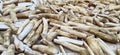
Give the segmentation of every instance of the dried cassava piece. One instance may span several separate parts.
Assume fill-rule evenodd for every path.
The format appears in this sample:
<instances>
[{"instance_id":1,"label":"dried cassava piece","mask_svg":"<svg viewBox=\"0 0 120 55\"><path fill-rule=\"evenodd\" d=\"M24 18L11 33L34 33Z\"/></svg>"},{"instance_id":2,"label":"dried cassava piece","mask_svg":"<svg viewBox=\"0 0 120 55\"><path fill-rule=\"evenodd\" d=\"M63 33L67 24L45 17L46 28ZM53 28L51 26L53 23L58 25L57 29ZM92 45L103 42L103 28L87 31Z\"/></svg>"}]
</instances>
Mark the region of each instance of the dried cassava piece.
<instances>
[{"instance_id":1,"label":"dried cassava piece","mask_svg":"<svg viewBox=\"0 0 120 55\"><path fill-rule=\"evenodd\" d=\"M6 51L7 49L2 45L0 45L0 52Z\"/></svg>"},{"instance_id":2,"label":"dried cassava piece","mask_svg":"<svg viewBox=\"0 0 120 55\"><path fill-rule=\"evenodd\" d=\"M20 53L17 55L26 55L24 53Z\"/></svg>"},{"instance_id":3,"label":"dried cassava piece","mask_svg":"<svg viewBox=\"0 0 120 55\"><path fill-rule=\"evenodd\" d=\"M36 50L40 51L44 53L51 54L51 55L56 54L58 53L58 49L56 47L53 43L48 41L44 39L42 41L46 43L48 46L44 45L33 45L32 48Z\"/></svg>"},{"instance_id":4,"label":"dried cassava piece","mask_svg":"<svg viewBox=\"0 0 120 55\"><path fill-rule=\"evenodd\" d=\"M117 27L105 28L103 29L106 29L110 31L116 31L120 31L119 28L120 30L120 27L117 26Z\"/></svg>"},{"instance_id":5,"label":"dried cassava piece","mask_svg":"<svg viewBox=\"0 0 120 55\"><path fill-rule=\"evenodd\" d=\"M49 21L54 23L63 25L67 26L69 24L64 23L64 22L53 19L49 19Z\"/></svg>"},{"instance_id":6,"label":"dried cassava piece","mask_svg":"<svg viewBox=\"0 0 120 55\"><path fill-rule=\"evenodd\" d=\"M49 18L58 19L59 17L59 15L55 14L43 13L39 14L40 17L43 18L41 17Z\"/></svg>"},{"instance_id":7,"label":"dried cassava piece","mask_svg":"<svg viewBox=\"0 0 120 55\"><path fill-rule=\"evenodd\" d=\"M58 44L62 45L67 48L73 51L80 53L82 55L87 55L88 53L88 52L85 48L77 46L73 44L63 41L57 40L59 39L54 39L54 42ZM68 45L69 45L69 46L68 47Z\"/></svg>"},{"instance_id":8,"label":"dried cassava piece","mask_svg":"<svg viewBox=\"0 0 120 55\"><path fill-rule=\"evenodd\" d=\"M7 51L4 51L0 54L3 55L7 55Z\"/></svg>"},{"instance_id":9,"label":"dried cassava piece","mask_svg":"<svg viewBox=\"0 0 120 55\"><path fill-rule=\"evenodd\" d=\"M12 10L17 13L18 12L23 12L29 10L29 7L19 7L19 4L16 8L15 6L15 9Z\"/></svg>"},{"instance_id":10,"label":"dried cassava piece","mask_svg":"<svg viewBox=\"0 0 120 55\"><path fill-rule=\"evenodd\" d=\"M15 4L12 4L8 5L0 11L4 12L8 9L10 8L14 8L15 6Z\"/></svg>"},{"instance_id":11,"label":"dried cassava piece","mask_svg":"<svg viewBox=\"0 0 120 55\"><path fill-rule=\"evenodd\" d=\"M3 2L4 6L5 5L17 2L17 0L11 0Z\"/></svg>"},{"instance_id":12,"label":"dried cassava piece","mask_svg":"<svg viewBox=\"0 0 120 55\"><path fill-rule=\"evenodd\" d=\"M67 26L62 25L52 22L50 22L50 25L58 27L66 27L72 29L75 27Z\"/></svg>"},{"instance_id":13,"label":"dried cassava piece","mask_svg":"<svg viewBox=\"0 0 120 55\"><path fill-rule=\"evenodd\" d=\"M14 44L10 44L12 45L9 45L7 52L7 55L15 55L15 48Z\"/></svg>"},{"instance_id":14,"label":"dried cassava piece","mask_svg":"<svg viewBox=\"0 0 120 55\"><path fill-rule=\"evenodd\" d=\"M36 21L34 26L31 31L24 40L23 42L25 43L29 43L27 42L31 39L29 38L33 38L32 37L35 33L35 32L39 25L42 26L39 24L43 21L41 20L37 21L39 22ZM41 27L40 26L40 28L41 28Z\"/></svg>"},{"instance_id":15,"label":"dried cassava piece","mask_svg":"<svg viewBox=\"0 0 120 55\"><path fill-rule=\"evenodd\" d=\"M108 55L116 55L114 52L114 50L113 52L111 48L110 50L110 47L103 41L99 38L97 38L97 40L100 46L104 52Z\"/></svg>"},{"instance_id":16,"label":"dried cassava piece","mask_svg":"<svg viewBox=\"0 0 120 55\"><path fill-rule=\"evenodd\" d=\"M33 36L27 41L30 41L26 44L30 46L35 43L38 39L40 35L38 35L42 33L42 29L43 25L41 23L40 25Z\"/></svg>"},{"instance_id":17,"label":"dried cassava piece","mask_svg":"<svg viewBox=\"0 0 120 55\"><path fill-rule=\"evenodd\" d=\"M42 18L43 22L43 26L44 24L43 29L42 35L41 33L42 38L46 38L48 30L48 20L46 18Z\"/></svg>"},{"instance_id":18,"label":"dried cassava piece","mask_svg":"<svg viewBox=\"0 0 120 55\"><path fill-rule=\"evenodd\" d=\"M15 47L12 43L11 45L9 45L8 49L4 51L3 51L1 55L15 55Z\"/></svg>"},{"instance_id":19,"label":"dried cassava piece","mask_svg":"<svg viewBox=\"0 0 120 55\"><path fill-rule=\"evenodd\" d=\"M39 54L41 54L33 50L27 45L26 45L21 41L19 39L18 40L14 34L13 37L15 41L14 42L16 49L20 51L24 51L26 53L32 55Z\"/></svg>"},{"instance_id":20,"label":"dried cassava piece","mask_svg":"<svg viewBox=\"0 0 120 55\"><path fill-rule=\"evenodd\" d=\"M17 32L17 34L19 34L23 31L24 27L28 24L30 20L28 19L27 18L24 22L19 28Z\"/></svg>"},{"instance_id":21,"label":"dried cassava piece","mask_svg":"<svg viewBox=\"0 0 120 55\"><path fill-rule=\"evenodd\" d=\"M34 18L33 20L29 22L29 23L18 36L19 39L22 40L23 40L24 37L32 30L34 23Z\"/></svg>"},{"instance_id":22,"label":"dried cassava piece","mask_svg":"<svg viewBox=\"0 0 120 55\"><path fill-rule=\"evenodd\" d=\"M11 29L6 29L8 30L4 33L6 34L3 34L3 39L4 37L3 41L3 45L7 47L10 45L10 39L11 33Z\"/></svg>"},{"instance_id":23,"label":"dried cassava piece","mask_svg":"<svg viewBox=\"0 0 120 55\"><path fill-rule=\"evenodd\" d=\"M90 55L95 55L91 48L90 48L86 42L84 42L84 45L85 47L88 51Z\"/></svg>"},{"instance_id":24,"label":"dried cassava piece","mask_svg":"<svg viewBox=\"0 0 120 55\"><path fill-rule=\"evenodd\" d=\"M75 30L70 29L65 27L60 27L60 29L70 33L79 37L80 38L85 38L87 35L84 33L79 32Z\"/></svg>"},{"instance_id":25,"label":"dried cassava piece","mask_svg":"<svg viewBox=\"0 0 120 55\"><path fill-rule=\"evenodd\" d=\"M32 0L17 0L20 2L30 2Z\"/></svg>"},{"instance_id":26,"label":"dried cassava piece","mask_svg":"<svg viewBox=\"0 0 120 55\"><path fill-rule=\"evenodd\" d=\"M35 31L31 31L24 40L23 42L25 43L29 43L28 42L30 39L35 33Z\"/></svg>"},{"instance_id":27,"label":"dried cassava piece","mask_svg":"<svg viewBox=\"0 0 120 55\"><path fill-rule=\"evenodd\" d=\"M13 35L14 41L15 46L17 50L24 51L24 43L23 45L22 41L19 40L16 35Z\"/></svg>"},{"instance_id":28,"label":"dried cassava piece","mask_svg":"<svg viewBox=\"0 0 120 55\"><path fill-rule=\"evenodd\" d=\"M64 46L59 45L61 46L59 46L63 55L66 55L66 53L63 47Z\"/></svg>"},{"instance_id":29,"label":"dried cassava piece","mask_svg":"<svg viewBox=\"0 0 120 55\"><path fill-rule=\"evenodd\" d=\"M56 48L51 47L43 45L33 45L33 47L32 48L45 53L50 54L57 54L58 50L57 52Z\"/></svg>"},{"instance_id":30,"label":"dried cassava piece","mask_svg":"<svg viewBox=\"0 0 120 55\"><path fill-rule=\"evenodd\" d=\"M103 28L104 24L103 23L98 20L100 19L94 18L95 21L98 26L102 26Z\"/></svg>"},{"instance_id":31,"label":"dried cassava piece","mask_svg":"<svg viewBox=\"0 0 120 55\"><path fill-rule=\"evenodd\" d=\"M5 30L9 28L9 27L2 22L0 22L0 30Z\"/></svg>"},{"instance_id":32,"label":"dried cassava piece","mask_svg":"<svg viewBox=\"0 0 120 55\"><path fill-rule=\"evenodd\" d=\"M48 34L47 35L46 39L50 41L51 41L57 36L57 32L52 32Z\"/></svg>"},{"instance_id":33,"label":"dried cassava piece","mask_svg":"<svg viewBox=\"0 0 120 55\"><path fill-rule=\"evenodd\" d=\"M83 41L73 39L61 36L57 36L57 38L58 40L67 42L72 43L77 45L81 45L82 46L83 45Z\"/></svg>"},{"instance_id":34,"label":"dried cassava piece","mask_svg":"<svg viewBox=\"0 0 120 55\"><path fill-rule=\"evenodd\" d=\"M104 53L100 46L97 42L95 38L93 37L95 36L88 36L90 37L86 37L88 38L86 39L88 44L95 54L96 55L104 55Z\"/></svg>"},{"instance_id":35,"label":"dried cassava piece","mask_svg":"<svg viewBox=\"0 0 120 55\"><path fill-rule=\"evenodd\" d=\"M118 47L117 51L117 55L120 55L120 49Z\"/></svg>"},{"instance_id":36,"label":"dried cassava piece","mask_svg":"<svg viewBox=\"0 0 120 55\"><path fill-rule=\"evenodd\" d=\"M18 19L16 15L16 13L12 8L10 11L10 15L11 19L15 22L16 21L18 21Z\"/></svg>"},{"instance_id":37,"label":"dried cassava piece","mask_svg":"<svg viewBox=\"0 0 120 55\"><path fill-rule=\"evenodd\" d=\"M58 27L54 26L48 31L48 34L56 30L57 28Z\"/></svg>"},{"instance_id":38,"label":"dried cassava piece","mask_svg":"<svg viewBox=\"0 0 120 55\"><path fill-rule=\"evenodd\" d=\"M78 29L86 31L89 31L91 29L100 29L96 26L92 25L87 25L83 24L70 21L68 23L69 25L73 25L77 26L77 30ZM95 27L92 27L93 26Z\"/></svg>"},{"instance_id":39,"label":"dried cassava piece","mask_svg":"<svg viewBox=\"0 0 120 55\"><path fill-rule=\"evenodd\" d=\"M119 40L116 36L112 36L108 34L103 33L97 30L91 30L88 32L90 32L94 34L98 37L106 41L115 43L119 42Z\"/></svg>"},{"instance_id":40,"label":"dried cassava piece","mask_svg":"<svg viewBox=\"0 0 120 55\"><path fill-rule=\"evenodd\" d=\"M2 34L0 34L0 44L3 44L4 42L4 40Z\"/></svg>"},{"instance_id":41,"label":"dried cassava piece","mask_svg":"<svg viewBox=\"0 0 120 55\"><path fill-rule=\"evenodd\" d=\"M12 30L14 34L15 33L16 33L18 29L13 23L9 22L8 22L4 24L8 25Z\"/></svg>"},{"instance_id":42,"label":"dried cassava piece","mask_svg":"<svg viewBox=\"0 0 120 55\"><path fill-rule=\"evenodd\" d=\"M119 26L120 26L120 24L113 23L111 22L106 22L108 23L104 23L108 26L116 26L114 27Z\"/></svg>"},{"instance_id":43,"label":"dried cassava piece","mask_svg":"<svg viewBox=\"0 0 120 55\"><path fill-rule=\"evenodd\" d=\"M60 35L71 38L75 38L76 39L78 37L67 32L63 31L59 29L54 30L59 34L57 35Z\"/></svg>"}]
</instances>

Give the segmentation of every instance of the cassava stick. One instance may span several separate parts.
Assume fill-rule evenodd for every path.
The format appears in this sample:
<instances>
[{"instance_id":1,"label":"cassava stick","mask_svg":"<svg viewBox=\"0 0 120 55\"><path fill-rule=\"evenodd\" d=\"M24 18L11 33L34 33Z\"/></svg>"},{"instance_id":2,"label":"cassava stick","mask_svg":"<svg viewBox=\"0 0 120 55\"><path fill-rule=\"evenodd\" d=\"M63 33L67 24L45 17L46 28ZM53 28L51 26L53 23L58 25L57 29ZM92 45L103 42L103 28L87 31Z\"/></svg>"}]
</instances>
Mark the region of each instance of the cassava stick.
<instances>
[{"instance_id":1,"label":"cassava stick","mask_svg":"<svg viewBox=\"0 0 120 55\"><path fill-rule=\"evenodd\" d=\"M77 46L73 44L63 41L57 40L59 39L54 39L54 42L63 46L73 51L80 53L82 55L87 55L88 53L86 49L82 47ZM68 45L69 45L69 46L68 47Z\"/></svg>"},{"instance_id":2,"label":"cassava stick","mask_svg":"<svg viewBox=\"0 0 120 55\"><path fill-rule=\"evenodd\" d=\"M4 6L5 5L17 2L19 0L11 0L3 2Z\"/></svg>"},{"instance_id":3,"label":"cassava stick","mask_svg":"<svg viewBox=\"0 0 120 55\"><path fill-rule=\"evenodd\" d=\"M104 23L108 26L114 26L112 27L116 26L114 27L119 26L120 26L120 24L110 22L106 22L108 23Z\"/></svg>"},{"instance_id":4,"label":"cassava stick","mask_svg":"<svg viewBox=\"0 0 120 55\"><path fill-rule=\"evenodd\" d=\"M54 22L54 23L63 25L67 26L69 24L64 23L64 22L53 19L49 19L50 22Z\"/></svg>"},{"instance_id":5,"label":"cassava stick","mask_svg":"<svg viewBox=\"0 0 120 55\"><path fill-rule=\"evenodd\" d=\"M57 28L58 27L54 26L48 31L48 34L56 30Z\"/></svg>"},{"instance_id":6,"label":"cassava stick","mask_svg":"<svg viewBox=\"0 0 120 55\"><path fill-rule=\"evenodd\" d=\"M11 36L14 38L14 42L16 49L20 51L24 51L24 43L23 45L22 41L19 40L16 35Z\"/></svg>"},{"instance_id":7,"label":"cassava stick","mask_svg":"<svg viewBox=\"0 0 120 55\"><path fill-rule=\"evenodd\" d=\"M57 36L57 38L58 40L67 42L78 45L82 46L83 45L83 41L73 39L62 36Z\"/></svg>"},{"instance_id":8,"label":"cassava stick","mask_svg":"<svg viewBox=\"0 0 120 55\"><path fill-rule=\"evenodd\" d=\"M30 0L17 0L20 2L30 2Z\"/></svg>"},{"instance_id":9,"label":"cassava stick","mask_svg":"<svg viewBox=\"0 0 120 55\"><path fill-rule=\"evenodd\" d=\"M25 55L25 53L20 53L17 55Z\"/></svg>"},{"instance_id":10,"label":"cassava stick","mask_svg":"<svg viewBox=\"0 0 120 55\"><path fill-rule=\"evenodd\" d=\"M115 51L117 51L117 55L120 55L120 49L119 48Z\"/></svg>"},{"instance_id":11,"label":"cassava stick","mask_svg":"<svg viewBox=\"0 0 120 55\"><path fill-rule=\"evenodd\" d=\"M87 35L84 33L79 32L75 30L70 29L65 27L60 27L60 29L70 33L75 35L79 37L80 38L86 38Z\"/></svg>"},{"instance_id":12,"label":"cassava stick","mask_svg":"<svg viewBox=\"0 0 120 55\"><path fill-rule=\"evenodd\" d=\"M24 22L19 28L17 32L17 34L20 34L24 28L29 22L31 20L27 19L24 21Z\"/></svg>"},{"instance_id":13,"label":"cassava stick","mask_svg":"<svg viewBox=\"0 0 120 55\"><path fill-rule=\"evenodd\" d=\"M0 54L3 55L7 55L7 51L4 51Z\"/></svg>"},{"instance_id":14,"label":"cassava stick","mask_svg":"<svg viewBox=\"0 0 120 55\"><path fill-rule=\"evenodd\" d=\"M96 55L104 55L104 54L100 46L97 42L95 38L92 36L88 36L90 37L86 37L88 38L86 39L88 44L95 54Z\"/></svg>"},{"instance_id":15,"label":"cassava stick","mask_svg":"<svg viewBox=\"0 0 120 55\"><path fill-rule=\"evenodd\" d=\"M4 40L2 34L0 34L0 44L3 44L4 42Z\"/></svg>"},{"instance_id":16,"label":"cassava stick","mask_svg":"<svg viewBox=\"0 0 120 55\"><path fill-rule=\"evenodd\" d=\"M73 29L73 27L67 26L62 25L54 23L55 22L50 22L50 26L51 25L58 27L66 27L72 29Z\"/></svg>"},{"instance_id":17,"label":"cassava stick","mask_svg":"<svg viewBox=\"0 0 120 55\"><path fill-rule=\"evenodd\" d=\"M43 13L42 13L38 15L42 18L43 17L47 18L51 18L58 19L59 17L59 15L55 14Z\"/></svg>"},{"instance_id":18,"label":"cassava stick","mask_svg":"<svg viewBox=\"0 0 120 55\"><path fill-rule=\"evenodd\" d=\"M51 47L44 45L33 45L33 47L32 48L42 52L44 53L51 54L56 54L58 51L57 52L56 48Z\"/></svg>"},{"instance_id":19,"label":"cassava stick","mask_svg":"<svg viewBox=\"0 0 120 55\"><path fill-rule=\"evenodd\" d=\"M29 39L27 40L30 41L26 44L30 46L35 43L38 39L42 31L42 27L43 27L41 23L40 25L33 36Z\"/></svg>"},{"instance_id":20,"label":"cassava stick","mask_svg":"<svg viewBox=\"0 0 120 55\"><path fill-rule=\"evenodd\" d=\"M118 39L115 35L115 37L108 34L106 34L96 30L92 30L88 31L92 33L96 35L98 35L96 36L106 41L116 43L120 41Z\"/></svg>"},{"instance_id":21,"label":"cassava stick","mask_svg":"<svg viewBox=\"0 0 120 55\"><path fill-rule=\"evenodd\" d=\"M11 29L7 29L7 30L3 36L4 40L2 41L4 42L3 45L7 47L10 45L10 39L11 33Z\"/></svg>"},{"instance_id":22,"label":"cassava stick","mask_svg":"<svg viewBox=\"0 0 120 55\"><path fill-rule=\"evenodd\" d=\"M34 20L30 21L29 23L18 36L19 39L22 40L23 40L24 37L30 32L33 27L34 23Z\"/></svg>"},{"instance_id":23,"label":"cassava stick","mask_svg":"<svg viewBox=\"0 0 120 55\"><path fill-rule=\"evenodd\" d=\"M43 25L43 30L42 35L41 33L42 38L46 38L46 37L48 30L48 20L46 18L42 18L43 22L44 27Z\"/></svg>"},{"instance_id":24,"label":"cassava stick","mask_svg":"<svg viewBox=\"0 0 120 55\"><path fill-rule=\"evenodd\" d=\"M62 30L58 29L54 30L59 34L57 35L60 35L71 38L75 38L76 40L77 36L71 34Z\"/></svg>"},{"instance_id":25,"label":"cassava stick","mask_svg":"<svg viewBox=\"0 0 120 55\"><path fill-rule=\"evenodd\" d=\"M26 43L28 43L29 39L36 33L34 32L36 31L32 30L31 31L26 37L23 42Z\"/></svg>"},{"instance_id":26,"label":"cassava stick","mask_svg":"<svg viewBox=\"0 0 120 55\"><path fill-rule=\"evenodd\" d=\"M0 45L0 52L8 50L2 45Z\"/></svg>"},{"instance_id":27,"label":"cassava stick","mask_svg":"<svg viewBox=\"0 0 120 55\"><path fill-rule=\"evenodd\" d=\"M97 38L97 40L100 46L106 54L111 55L116 55L114 52L114 50L113 52L111 48L110 50L110 47L103 41L99 38Z\"/></svg>"},{"instance_id":28,"label":"cassava stick","mask_svg":"<svg viewBox=\"0 0 120 55\"><path fill-rule=\"evenodd\" d=\"M90 48L86 42L84 42L84 45L85 47L88 51L90 55L95 55L91 48Z\"/></svg>"},{"instance_id":29,"label":"cassava stick","mask_svg":"<svg viewBox=\"0 0 120 55\"><path fill-rule=\"evenodd\" d=\"M8 47L7 54L8 55L15 55L15 48L14 44L12 44Z\"/></svg>"},{"instance_id":30,"label":"cassava stick","mask_svg":"<svg viewBox=\"0 0 120 55\"><path fill-rule=\"evenodd\" d=\"M47 35L46 39L50 41L51 41L57 36L57 32L52 32L48 34Z\"/></svg>"},{"instance_id":31,"label":"cassava stick","mask_svg":"<svg viewBox=\"0 0 120 55\"><path fill-rule=\"evenodd\" d=\"M59 46L63 55L66 55L66 53L63 47L64 46L59 45L61 46Z\"/></svg>"},{"instance_id":32,"label":"cassava stick","mask_svg":"<svg viewBox=\"0 0 120 55\"><path fill-rule=\"evenodd\" d=\"M12 8L10 11L10 15L11 19L15 22L19 20L18 19L16 15L16 13Z\"/></svg>"},{"instance_id":33,"label":"cassava stick","mask_svg":"<svg viewBox=\"0 0 120 55\"><path fill-rule=\"evenodd\" d=\"M103 23L99 21L100 20L95 17L94 19L97 25L102 26L103 28L104 24Z\"/></svg>"},{"instance_id":34,"label":"cassava stick","mask_svg":"<svg viewBox=\"0 0 120 55\"><path fill-rule=\"evenodd\" d=\"M8 5L0 11L4 12L8 9L10 8L14 8L15 6L15 4L12 4Z\"/></svg>"},{"instance_id":35,"label":"cassava stick","mask_svg":"<svg viewBox=\"0 0 120 55\"><path fill-rule=\"evenodd\" d=\"M36 30L38 26L41 22L41 20L37 21L39 22L35 22L35 24L31 31L24 40L23 42L25 43L29 43L28 42L33 35L34 35Z\"/></svg>"},{"instance_id":36,"label":"cassava stick","mask_svg":"<svg viewBox=\"0 0 120 55\"><path fill-rule=\"evenodd\" d=\"M33 49L43 52L43 53L51 54L51 55L56 54L58 53L58 50L56 47L52 42L47 41L47 40L43 39L42 41L47 44L46 45L34 45L32 46ZM47 45L47 46L46 46Z\"/></svg>"},{"instance_id":37,"label":"cassava stick","mask_svg":"<svg viewBox=\"0 0 120 55\"><path fill-rule=\"evenodd\" d=\"M9 22L8 22L4 24L8 25L12 30L14 34L15 33L16 33L18 29L13 23Z\"/></svg>"}]
</instances>

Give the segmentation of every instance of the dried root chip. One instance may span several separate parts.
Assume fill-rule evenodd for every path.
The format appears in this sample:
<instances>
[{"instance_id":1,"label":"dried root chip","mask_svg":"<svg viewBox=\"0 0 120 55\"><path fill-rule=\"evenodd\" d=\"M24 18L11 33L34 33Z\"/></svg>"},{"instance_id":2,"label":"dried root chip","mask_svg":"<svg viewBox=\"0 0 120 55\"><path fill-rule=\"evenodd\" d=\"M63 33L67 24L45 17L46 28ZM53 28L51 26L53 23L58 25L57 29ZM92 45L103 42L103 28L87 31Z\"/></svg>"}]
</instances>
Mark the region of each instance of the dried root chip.
<instances>
[{"instance_id":1,"label":"dried root chip","mask_svg":"<svg viewBox=\"0 0 120 55\"><path fill-rule=\"evenodd\" d=\"M82 55L87 55L88 53L88 52L85 48L77 46L73 44L63 41L57 40L59 39L54 39L54 42L63 46L73 51L80 53Z\"/></svg>"},{"instance_id":2,"label":"dried root chip","mask_svg":"<svg viewBox=\"0 0 120 55\"><path fill-rule=\"evenodd\" d=\"M104 55L104 53L99 44L98 44L96 40L93 36L89 36L88 38L87 36L87 42L88 44L95 54L96 55Z\"/></svg>"},{"instance_id":3,"label":"dried root chip","mask_svg":"<svg viewBox=\"0 0 120 55\"><path fill-rule=\"evenodd\" d=\"M4 41L3 45L7 47L10 45L10 39L11 33L11 29L6 29L8 30L4 33L6 34L3 34L3 39L4 37L3 41Z\"/></svg>"}]
</instances>

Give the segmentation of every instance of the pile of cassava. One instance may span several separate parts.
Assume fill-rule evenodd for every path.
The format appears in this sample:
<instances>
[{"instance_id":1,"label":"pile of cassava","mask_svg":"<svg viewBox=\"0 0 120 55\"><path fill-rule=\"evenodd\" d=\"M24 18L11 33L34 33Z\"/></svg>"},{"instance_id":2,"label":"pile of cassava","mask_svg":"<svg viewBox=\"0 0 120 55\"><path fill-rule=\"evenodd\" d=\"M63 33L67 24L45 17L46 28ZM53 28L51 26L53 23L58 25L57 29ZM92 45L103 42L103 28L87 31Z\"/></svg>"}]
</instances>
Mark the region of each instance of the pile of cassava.
<instances>
[{"instance_id":1,"label":"pile of cassava","mask_svg":"<svg viewBox=\"0 0 120 55\"><path fill-rule=\"evenodd\" d=\"M0 55L120 55L120 9L120 0L0 0ZM118 45L119 47L112 47L108 44Z\"/></svg>"}]
</instances>

